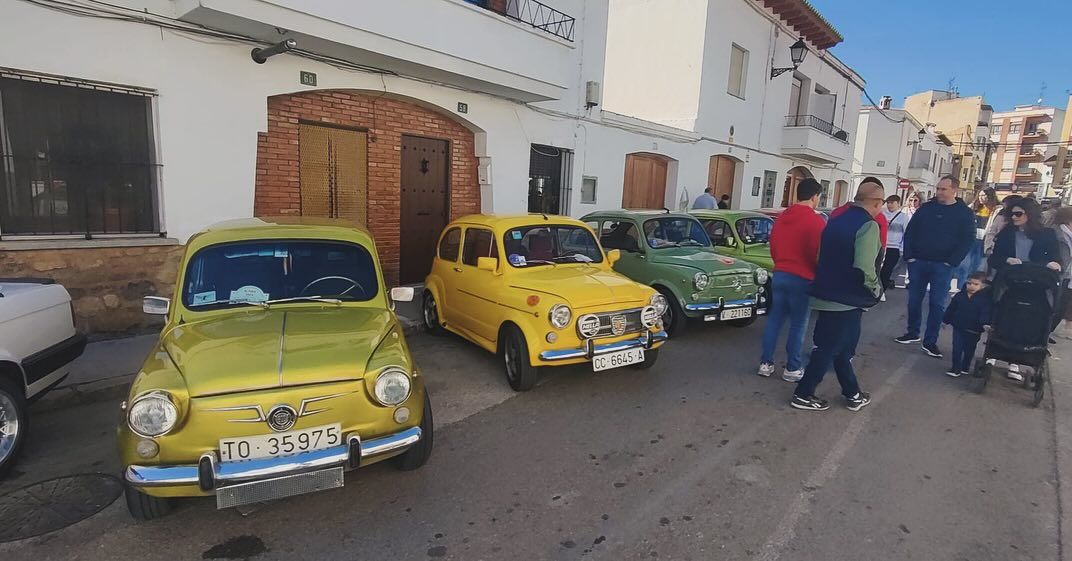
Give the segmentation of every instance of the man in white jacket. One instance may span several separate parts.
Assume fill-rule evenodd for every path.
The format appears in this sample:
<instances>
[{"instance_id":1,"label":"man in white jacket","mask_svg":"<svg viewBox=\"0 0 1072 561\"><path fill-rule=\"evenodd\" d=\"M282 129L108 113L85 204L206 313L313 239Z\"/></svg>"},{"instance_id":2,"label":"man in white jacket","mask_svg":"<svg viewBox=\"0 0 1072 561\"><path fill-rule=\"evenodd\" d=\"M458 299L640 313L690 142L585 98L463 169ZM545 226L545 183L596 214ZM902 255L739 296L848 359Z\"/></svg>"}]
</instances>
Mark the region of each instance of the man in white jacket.
<instances>
[{"instance_id":1,"label":"man in white jacket","mask_svg":"<svg viewBox=\"0 0 1072 561\"><path fill-rule=\"evenodd\" d=\"M910 219L910 215L904 211L901 205L901 197L895 194L887 198L882 212L888 223L888 231L884 257L880 277L884 290L888 291L896 287L892 276L900 260L904 234ZM882 299L886 299L884 293Z\"/></svg>"}]
</instances>

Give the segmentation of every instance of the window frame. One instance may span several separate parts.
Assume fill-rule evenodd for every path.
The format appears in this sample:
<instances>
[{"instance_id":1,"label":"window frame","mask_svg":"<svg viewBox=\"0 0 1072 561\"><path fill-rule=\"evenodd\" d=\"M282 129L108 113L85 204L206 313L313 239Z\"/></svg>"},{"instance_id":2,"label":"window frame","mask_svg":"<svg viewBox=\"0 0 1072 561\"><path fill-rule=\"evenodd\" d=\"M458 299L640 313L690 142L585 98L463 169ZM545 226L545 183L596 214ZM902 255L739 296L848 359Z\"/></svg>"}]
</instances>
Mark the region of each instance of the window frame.
<instances>
[{"instance_id":1,"label":"window frame","mask_svg":"<svg viewBox=\"0 0 1072 561\"><path fill-rule=\"evenodd\" d=\"M739 240L737 240L737 235L734 227L727 220L720 218L701 219L701 225L703 230L709 239L711 249L721 247L735 249L738 247ZM720 224L728 234L722 238L733 240L733 244L729 245L717 243L715 238L708 229L708 226L704 222L714 225Z\"/></svg>"},{"instance_id":2,"label":"window frame","mask_svg":"<svg viewBox=\"0 0 1072 561\"><path fill-rule=\"evenodd\" d=\"M497 241L493 230L485 227L472 226L465 228L462 238L460 257L458 263L462 265L476 269L478 265L480 257L492 257L498 262L500 261ZM491 241L489 249L490 255L477 255L473 263L466 263L466 247L470 232L479 232L486 233L489 237Z\"/></svg>"},{"instance_id":3,"label":"window frame","mask_svg":"<svg viewBox=\"0 0 1072 561\"><path fill-rule=\"evenodd\" d=\"M455 226L447 229L441 237L436 250L436 257L444 262L453 263L457 263L461 255L462 241L462 228L459 226ZM443 252L444 244L447 242L448 236L457 231L457 239L453 259L448 259L443 256Z\"/></svg>"},{"instance_id":4,"label":"window frame","mask_svg":"<svg viewBox=\"0 0 1072 561\"><path fill-rule=\"evenodd\" d=\"M736 43L731 43L727 85L727 93L732 96L745 101L747 94L747 80L749 57L749 51L743 47ZM740 53L741 62L739 72L737 92L733 91L734 73L734 65L735 53Z\"/></svg>"},{"instance_id":5,"label":"window frame","mask_svg":"<svg viewBox=\"0 0 1072 561\"><path fill-rule=\"evenodd\" d=\"M643 254L647 243L641 243L641 229L634 220L624 219L605 218L599 220L599 227L595 232L597 241L604 250L604 252L615 249L628 253ZM632 250L619 247L612 247L605 244L603 240L604 234L604 228L610 223L617 224L627 223L634 233L633 238L636 243L636 249Z\"/></svg>"}]
</instances>

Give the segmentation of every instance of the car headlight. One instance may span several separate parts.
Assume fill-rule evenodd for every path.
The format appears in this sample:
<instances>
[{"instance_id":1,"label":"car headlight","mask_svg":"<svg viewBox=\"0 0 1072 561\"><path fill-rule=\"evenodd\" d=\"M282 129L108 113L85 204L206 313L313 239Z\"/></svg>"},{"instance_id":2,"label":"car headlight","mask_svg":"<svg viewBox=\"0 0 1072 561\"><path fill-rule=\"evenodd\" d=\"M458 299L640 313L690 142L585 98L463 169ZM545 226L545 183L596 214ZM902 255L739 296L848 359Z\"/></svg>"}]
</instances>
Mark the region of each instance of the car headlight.
<instances>
[{"instance_id":1,"label":"car headlight","mask_svg":"<svg viewBox=\"0 0 1072 561\"><path fill-rule=\"evenodd\" d=\"M577 324L577 328L580 335L584 338L593 338L599 333L601 326L601 321L597 316L589 314L579 317Z\"/></svg>"},{"instance_id":2,"label":"car headlight","mask_svg":"<svg viewBox=\"0 0 1072 561\"><path fill-rule=\"evenodd\" d=\"M161 391L155 391L143 395L135 399L128 408L127 415L128 426L137 435L148 438L160 436L170 431L176 424L178 417L178 411L169 394Z\"/></svg>"},{"instance_id":3,"label":"car headlight","mask_svg":"<svg viewBox=\"0 0 1072 561\"><path fill-rule=\"evenodd\" d=\"M555 328L562 329L568 326L572 317L572 313L569 307L563 304L559 304L552 307L549 313L549 321Z\"/></svg>"},{"instance_id":4,"label":"car headlight","mask_svg":"<svg viewBox=\"0 0 1072 561\"><path fill-rule=\"evenodd\" d=\"M654 306L647 306L641 310L641 319L642 323L645 327L650 329L656 325L660 319L661 315Z\"/></svg>"},{"instance_id":5,"label":"car headlight","mask_svg":"<svg viewBox=\"0 0 1072 561\"><path fill-rule=\"evenodd\" d=\"M699 272L694 275L693 279L695 288L698 290L704 290L709 284L710 279L708 275L702 272Z\"/></svg>"},{"instance_id":6,"label":"car headlight","mask_svg":"<svg viewBox=\"0 0 1072 561\"><path fill-rule=\"evenodd\" d=\"M392 406L397 405L405 401L409 398L411 391L411 383L409 375L400 368L389 368L381 373L378 377L374 386L374 397L381 404L387 406Z\"/></svg>"},{"instance_id":7,"label":"car headlight","mask_svg":"<svg viewBox=\"0 0 1072 561\"><path fill-rule=\"evenodd\" d=\"M761 268L757 268L755 272L755 279L757 284L762 286L768 281L769 275L766 269Z\"/></svg>"},{"instance_id":8,"label":"car headlight","mask_svg":"<svg viewBox=\"0 0 1072 561\"><path fill-rule=\"evenodd\" d=\"M657 293L651 297L650 302L650 306L654 308L658 314L660 316L664 315L669 305L667 299L661 294Z\"/></svg>"}]
</instances>

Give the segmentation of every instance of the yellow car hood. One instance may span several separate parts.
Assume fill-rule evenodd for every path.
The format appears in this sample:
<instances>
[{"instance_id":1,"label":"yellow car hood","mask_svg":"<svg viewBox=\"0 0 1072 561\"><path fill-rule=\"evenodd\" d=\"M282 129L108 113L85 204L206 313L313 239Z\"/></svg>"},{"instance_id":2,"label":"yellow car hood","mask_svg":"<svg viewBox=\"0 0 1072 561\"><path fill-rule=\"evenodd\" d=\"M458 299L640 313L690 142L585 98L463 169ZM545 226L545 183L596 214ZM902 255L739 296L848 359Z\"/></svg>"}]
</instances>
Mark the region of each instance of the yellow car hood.
<instances>
[{"instance_id":1,"label":"yellow car hood","mask_svg":"<svg viewBox=\"0 0 1072 561\"><path fill-rule=\"evenodd\" d=\"M390 312L381 308L334 307L328 308L291 305L285 308L242 311L176 326L162 337L162 345L184 377L190 396L196 397L262 389L361 379L370 356L395 321Z\"/></svg>"},{"instance_id":2,"label":"yellow car hood","mask_svg":"<svg viewBox=\"0 0 1072 561\"><path fill-rule=\"evenodd\" d=\"M639 306L648 304L653 290L617 273L606 271L592 266L560 265L556 267L549 266L526 271L512 279L511 285L517 288L564 298L572 308L576 309L613 304L635 304Z\"/></svg>"}]
</instances>

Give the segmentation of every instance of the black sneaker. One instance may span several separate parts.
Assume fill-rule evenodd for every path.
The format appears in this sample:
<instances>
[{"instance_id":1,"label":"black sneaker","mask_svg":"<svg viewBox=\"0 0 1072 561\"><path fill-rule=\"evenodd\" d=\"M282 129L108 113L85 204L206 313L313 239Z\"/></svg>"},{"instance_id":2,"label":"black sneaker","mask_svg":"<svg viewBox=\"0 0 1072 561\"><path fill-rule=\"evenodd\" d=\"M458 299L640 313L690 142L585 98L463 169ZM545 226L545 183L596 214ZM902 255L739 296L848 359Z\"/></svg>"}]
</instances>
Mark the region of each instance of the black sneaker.
<instances>
[{"instance_id":1,"label":"black sneaker","mask_svg":"<svg viewBox=\"0 0 1072 561\"><path fill-rule=\"evenodd\" d=\"M909 344L918 342L923 341L919 335L914 335L906 333L906 334L901 336L894 339L895 342L902 344Z\"/></svg>"},{"instance_id":2,"label":"black sneaker","mask_svg":"<svg viewBox=\"0 0 1072 561\"><path fill-rule=\"evenodd\" d=\"M830 408L827 401L814 396L803 397L794 395L790 403L791 407L798 409L812 411L824 411Z\"/></svg>"},{"instance_id":3,"label":"black sneaker","mask_svg":"<svg viewBox=\"0 0 1072 561\"><path fill-rule=\"evenodd\" d=\"M939 349L936 344L931 343L931 344L925 343L920 347L925 353L932 357L937 358L943 358L943 355Z\"/></svg>"},{"instance_id":4,"label":"black sneaker","mask_svg":"<svg viewBox=\"0 0 1072 561\"><path fill-rule=\"evenodd\" d=\"M954 368L947 371L946 374L947 375L951 377L959 377L965 372L962 372Z\"/></svg>"},{"instance_id":5,"label":"black sneaker","mask_svg":"<svg viewBox=\"0 0 1072 561\"><path fill-rule=\"evenodd\" d=\"M858 392L854 397L846 398L846 407L851 411L858 411L869 404L871 401L870 394L866 392Z\"/></svg>"}]
</instances>

